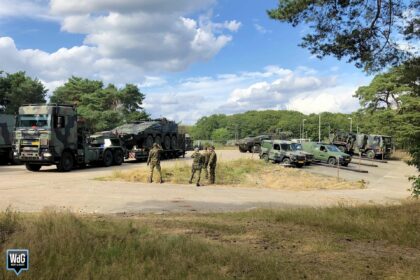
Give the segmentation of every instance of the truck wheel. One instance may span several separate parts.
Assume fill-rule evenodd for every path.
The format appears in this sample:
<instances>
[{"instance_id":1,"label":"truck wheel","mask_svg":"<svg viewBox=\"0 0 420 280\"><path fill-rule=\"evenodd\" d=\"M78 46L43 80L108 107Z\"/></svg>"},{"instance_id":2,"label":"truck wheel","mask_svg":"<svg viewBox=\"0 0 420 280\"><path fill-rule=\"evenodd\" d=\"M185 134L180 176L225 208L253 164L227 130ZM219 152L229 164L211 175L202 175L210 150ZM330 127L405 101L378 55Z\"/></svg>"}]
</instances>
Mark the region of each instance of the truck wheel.
<instances>
[{"instance_id":1,"label":"truck wheel","mask_svg":"<svg viewBox=\"0 0 420 280\"><path fill-rule=\"evenodd\" d=\"M345 167L347 167L349 163L342 163L341 165Z\"/></svg>"},{"instance_id":2,"label":"truck wheel","mask_svg":"<svg viewBox=\"0 0 420 280\"><path fill-rule=\"evenodd\" d=\"M152 135L148 135L145 142L145 148L146 148L150 149L153 145L154 141Z\"/></svg>"},{"instance_id":3,"label":"truck wheel","mask_svg":"<svg viewBox=\"0 0 420 280\"><path fill-rule=\"evenodd\" d=\"M163 144L165 149L169 150L171 145L171 140L169 136L167 134L164 138Z\"/></svg>"},{"instance_id":4,"label":"truck wheel","mask_svg":"<svg viewBox=\"0 0 420 280\"><path fill-rule=\"evenodd\" d=\"M303 164L299 163L295 165L299 168L301 168L305 165Z\"/></svg>"},{"instance_id":5,"label":"truck wheel","mask_svg":"<svg viewBox=\"0 0 420 280\"><path fill-rule=\"evenodd\" d=\"M177 150L177 145L178 141L177 140L177 136L175 135L171 137L171 149L175 150L176 148Z\"/></svg>"},{"instance_id":6,"label":"truck wheel","mask_svg":"<svg viewBox=\"0 0 420 280\"><path fill-rule=\"evenodd\" d=\"M114 164L116 165L120 165L124 162L124 158L123 153L121 150L116 150L114 153Z\"/></svg>"},{"instance_id":7,"label":"truck wheel","mask_svg":"<svg viewBox=\"0 0 420 280\"><path fill-rule=\"evenodd\" d=\"M63 152L60 161L57 165L57 168L59 172L68 172L68 171L72 170L74 163L74 159L71 153L67 152Z\"/></svg>"},{"instance_id":8,"label":"truck wheel","mask_svg":"<svg viewBox=\"0 0 420 280\"><path fill-rule=\"evenodd\" d=\"M106 166L107 167L112 165L113 161L113 156L111 151L110 150L106 150L103 155L103 162L104 166Z\"/></svg>"},{"instance_id":9,"label":"truck wheel","mask_svg":"<svg viewBox=\"0 0 420 280\"><path fill-rule=\"evenodd\" d=\"M375 158L375 154L374 151L370 150L366 153L366 154L369 159L374 159Z\"/></svg>"},{"instance_id":10,"label":"truck wheel","mask_svg":"<svg viewBox=\"0 0 420 280\"><path fill-rule=\"evenodd\" d=\"M248 151L240 146L239 147L239 151L242 153L246 153Z\"/></svg>"},{"instance_id":11,"label":"truck wheel","mask_svg":"<svg viewBox=\"0 0 420 280\"><path fill-rule=\"evenodd\" d=\"M38 164L34 164L26 163L26 169L29 171L36 172L40 170L42 166Z\"/></svg>"},{"instance_id":12,"label":"truck wheel","mask_svg":"<svg viewBox=\"0 0 420 280\"><path fill-rule=\"evenodd\" d=\"M332 165L336 165L337 162L335 158L334 157L330 157L328 160L328 164Z\"/></svg>"},{"instance_id":13,"label":"truck wheel","mask_svg":"<svg viewBox=\"0 0 420 280\"><path fill-rule=\"evenodd\" d=\"M156 143L160 145L161 145L162 140L160 135L157 135L154 140L154 143Z\"/></svg>"},{"instance_id":14,"label":"truck wheel","mask_svg":"<svg viewBox=\"0 0 420 280\"><path fill-rule=\"evenodd\" d=\"M290 158L286 157L284 159L283 157L282 163L285 164L291 164L291 162Z\"/></svg>"}]
</instances>

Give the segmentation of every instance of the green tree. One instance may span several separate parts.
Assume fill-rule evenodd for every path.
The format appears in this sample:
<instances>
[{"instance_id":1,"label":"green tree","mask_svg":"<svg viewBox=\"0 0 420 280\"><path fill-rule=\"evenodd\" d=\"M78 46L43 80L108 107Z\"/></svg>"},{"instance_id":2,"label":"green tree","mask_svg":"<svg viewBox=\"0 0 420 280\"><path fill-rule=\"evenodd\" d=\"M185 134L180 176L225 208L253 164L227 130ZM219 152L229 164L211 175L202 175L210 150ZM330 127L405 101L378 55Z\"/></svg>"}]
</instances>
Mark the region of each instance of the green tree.
<instances>
[{"instance_id":1,"label":"green tree","mask_svg":"<svg viewBox=\"0 0 420 280\"><path fill-rule=\"evenodd\" d=\"M418 13L419 0L406 1L402 0L390 0L386 1L380 0L371 1L351 0L279 0L278 7L268 11L269 18L289 23L295 26L306 23L310 31L302 39L301 46L309 49L311 53L321 58L330 54L340 59L345 58L350 62L354 62L357 68L362 68L366 71L378 71L389 65L396 66L411 56L409 52L400 47L398 41L403 38L408 43L418 40L420 32L418 26L419 22ZM410 11L415 15L410 15Z\"/></svg>"},{"instance_id":2,"label":"green tree","mask_svg":"<svg viewBox=\"0 0 420 280\"><path fill-rule=\"evenodd\" d=\"M42 83L37 79L33 79L27 76L26 76L25 72L18 72L13 74L5 73L0 70L0 100L4 100L5 109L5 113L12 114L17 114L19 107L24 104L35 103L44 103L47 101L45 99L47 91Z\"/></svg>"},{"instance_id":3,"label":"green tree","mask_svg":"<svg viewBox=\"0 0 420 280\"><path fill-rule=\"evenodd\" d=\"M223 128L218 128L213 131L211 135L212 140L217 141L226 141L232 138L231 133L227 130L229 129Z\"/></svg>"},{"instance_id":4,"label":"green tree","mask_svg":"<svg viewBox=\"0 0 420 280\"><path fill-rule=\"evenodd\" d=\"M77 105L79 115L84 119L87 126L91 131L109 130L125 122L129 122L144 119L148 119L149 115L143 110L141 106L145 96L140 91L137 86L130 84L125 85L121 90L112 84L109 84L105 87L102 81L97 81L85 79L78 77L72 77L62 86L57 88L51 97L51 103L65 103Z\"/></svg>"}]
</instances>

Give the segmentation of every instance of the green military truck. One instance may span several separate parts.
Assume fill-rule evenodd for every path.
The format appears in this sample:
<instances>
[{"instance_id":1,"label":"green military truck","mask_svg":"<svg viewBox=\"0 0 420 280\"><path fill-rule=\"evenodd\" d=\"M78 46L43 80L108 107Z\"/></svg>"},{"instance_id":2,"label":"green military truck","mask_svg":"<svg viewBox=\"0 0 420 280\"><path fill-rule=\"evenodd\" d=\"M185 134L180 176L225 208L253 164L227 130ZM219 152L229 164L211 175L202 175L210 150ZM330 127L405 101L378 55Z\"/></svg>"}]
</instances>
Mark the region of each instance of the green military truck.
<instances>
[{"instance_id":1,"label":"green military truck","mask_svg":"<svg viewBox=\"0 0 420 280\"><path fill-rule=\"evenodd\" d=\"M13 115L4 114L0 113L0 164L5 164L13 162L12 144L13 138L13 134L15 123L15 116Z\"/></svg>"},{"instance_id":2,"label":"green military truck","mask_svg":"<svg viewBox=\"0 0 420 280\"><path fill-rule=\"evenodd\" d=\"M351 156L347 154L342 152L334 145L321 143L310 142L306 142L302 144L303 150L313 154L315 160L333 165L336 165L338 161L342 166L347 166L351 161Z\"/></svg>"},{"instance_id":3,"label":"green military truck","mask_svg":"<svg viewBox=\"0 0 420 280\"><path fill-rule=\"evenodd\" d=\"M290 141L278 140L263 140L261 145L260 158L268 162L269 161L276 163L292 164L298 167L302 167L305 163L305 159L306 159L305 155L298 151L293 150L292 146Z\"/></svg>"},{"instance_id":4,"label":"green military truck","mask_svg":"<svg viewBox=\"0 0 420 280\"><path fill-rule=\"evenodd\" d=\"M260 135L258 136L254 136L246 137L237 141L234 145L238 146L240 152L244 153L248 152L253 153L260 153L261 149L261 145L263 140L268 140L273 138L269 135Z\"/></svg>"},{"instance_id":5,"label":"green military truck","mask_svg":"<svg viewBox=\"0 0 420 280\"><path fill-rule=\"evenodd\" d=\"M109 166L113 164L118 165L123 163L124 152L118 137L110 133L101 133L90 136L85 128L78 121L76 107L69 105L27 105L20 107L15 131L14 150L14 157L24 163L29 171L39 171L42 166L56 165L58 170L62 172L70 171L75 167L83 167L88 164L93 165L100 164L104 166Z\"/></svg>"},{"instance_id":6,"label":"green military truck","mask_svg":"<svg viewBox=\"0 0 420 280\"><path fill-rule=\"evenodd\" d=\"M311 153L304 151L301 143L298 143L290 141L290 142L292 149L293 150L299 152L303 155L305 156L305 165L311 165L314 159L314 155Z\"/></svg>"}]
</instances>

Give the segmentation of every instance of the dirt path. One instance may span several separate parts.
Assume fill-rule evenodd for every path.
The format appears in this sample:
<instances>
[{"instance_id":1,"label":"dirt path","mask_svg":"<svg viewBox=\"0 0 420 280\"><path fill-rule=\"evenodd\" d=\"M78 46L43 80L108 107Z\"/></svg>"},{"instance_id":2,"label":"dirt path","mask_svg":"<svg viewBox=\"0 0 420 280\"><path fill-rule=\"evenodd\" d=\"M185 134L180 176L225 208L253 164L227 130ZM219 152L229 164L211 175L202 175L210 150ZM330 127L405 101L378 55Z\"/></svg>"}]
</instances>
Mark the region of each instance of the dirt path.
<instances>
[{"instance_id":1,"label":"dirt path","mask_svg":"<svg viewBox=\"0 0 420 280\"><path fill-rule=\"evenodd\" d=\"M407 176L416 174L415 169L407 166L404 162L392 161L379 167L362 167L370 172L363 174L342 170L339 175L346 180L364 180L369 182L368 188L359 190L328 190L306 191L289 191L265 189L253 189L233 187L207 186L198 188L190 185L150 184L119 182L105 182L94 180L95 177L105 176L114 170L126 170L137 167L146 163L127 163L120 167L104 168L92 168L65 173L58 173L52 168L44 168L38 173L27 172L24 166L0 166L0 210L4 210L9 206L16 210L29 212L40 211L46 207L89 213L110 213L146 211L151 212L180 211L227 211L251 209L257 207L291 207L314 206L328 206L340 203L397 203L409 196ZM242 154L237 151L226 150L218 152L220 160L230 160L243 157L253 157L257 159L257 155ZM320 174L336 176L336 169L317 166L310 166L306 171ZM190 160L188 158L162 162L163 166Z\"/></svg>"}]
</instances>

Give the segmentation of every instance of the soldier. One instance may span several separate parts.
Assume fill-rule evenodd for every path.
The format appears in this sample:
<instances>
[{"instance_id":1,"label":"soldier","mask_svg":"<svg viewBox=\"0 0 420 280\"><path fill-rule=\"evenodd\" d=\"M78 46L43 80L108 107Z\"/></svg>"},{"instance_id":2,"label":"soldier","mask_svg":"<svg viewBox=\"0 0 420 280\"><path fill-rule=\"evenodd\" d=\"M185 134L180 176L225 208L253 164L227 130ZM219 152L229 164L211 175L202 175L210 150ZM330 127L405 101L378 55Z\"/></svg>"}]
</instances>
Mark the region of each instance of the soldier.
<instances>
[{"instance_id":1,"label":"soldier","mask_svg":"<svg viewBox=\"0 0 420 280\"><path fill-rule=\"evenodd\" d=\"M197 171L198 173L198 177L196 185L197 187L200 186L201 171L203 166L204 160L203 155L199 153L199 148L195 148L191 158L193 158L192 171L191 177L189 181L190 185L193 182L194 176Z\"/></svg>"},{"instance_id":2,"label":"soldier","mask_svg":"<svg viewBox=\"0 0 420 280\"><path fill-rule=\"evenodd\" d=\"M153 182L153 176L154 168L156 167L157 170L159 175L159 182L162 183L163 183L161 171L160 160L162 149L159 144L155 143L154 142L153 147L149 152L148 160L147 161L147 165L150 165L150 176L148 180L149 183Z\"/></svg>"},{"instance_id":3,"label":"soldier","mask_svg":"<svg viewBox=\"0 0 420 280\"><path fill-rule=\"evenodd\" d=\"M208 166L210 154L209 148L206 145L205 150L203 154L204 160L204 164L203 166L205 174L205 179L208 179L209 174L208 171Z\"/></svg>"},{"instance_id":4,"label":"soldier","mask_svg":"<svg viewBox=\"0 0 420 280\"><path fill-rule=\"evenodd\" d=\"M209 168L210 178L209 182L210 184L214 184L215 182L215 175L217 160L217 156L215 152L215 147L213 146L210 147L210 152L208 164Z\"/></svg>"}]
</instances>

